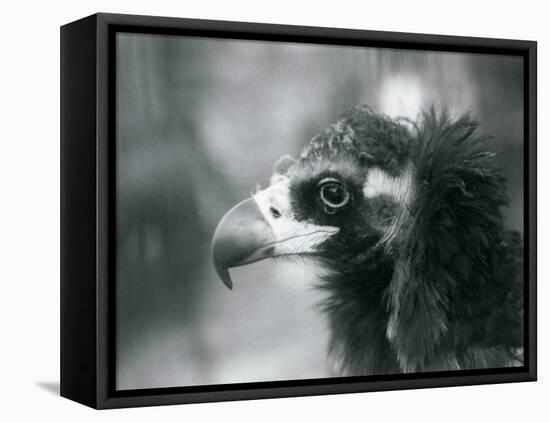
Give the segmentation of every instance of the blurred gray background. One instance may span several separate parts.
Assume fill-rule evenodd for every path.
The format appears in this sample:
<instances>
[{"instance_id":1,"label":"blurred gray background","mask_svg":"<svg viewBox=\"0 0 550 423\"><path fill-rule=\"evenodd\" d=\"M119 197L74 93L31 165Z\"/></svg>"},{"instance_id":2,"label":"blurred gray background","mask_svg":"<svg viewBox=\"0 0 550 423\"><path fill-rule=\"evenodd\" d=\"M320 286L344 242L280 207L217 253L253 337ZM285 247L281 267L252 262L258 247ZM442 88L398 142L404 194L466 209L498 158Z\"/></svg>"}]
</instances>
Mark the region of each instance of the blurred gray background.
<instances>
[{"instance_id":1,"label":"blurred gray background","mask_svg":"<svg viewBox=\"0 0 550 423\"><path fill-rule=\"evenodd\" d=\"M494 141L507 182L512 204L505 212L507 227L523 231L523 67L521 58L501 56L313 45L119 33L117 41L117 139L118 159L117 224L118 236L117 277L117 389L130 389L324 377L332 376L325 352L328 336L322 314L315 307L322 295L312 288L313 271L308 264L267 261L232 270L235 287L229 292L217 277L210 261L210 240L219 218L232 206L249 195L258 183L267 185L275 161L284 154L296 156L309 139L337 119L346 108L363 103L389 115L415 117L419 110L430 105L448 106L454 115L470 109L481 122L483 132L496 136Z\"/></svg>"}]
</instances>

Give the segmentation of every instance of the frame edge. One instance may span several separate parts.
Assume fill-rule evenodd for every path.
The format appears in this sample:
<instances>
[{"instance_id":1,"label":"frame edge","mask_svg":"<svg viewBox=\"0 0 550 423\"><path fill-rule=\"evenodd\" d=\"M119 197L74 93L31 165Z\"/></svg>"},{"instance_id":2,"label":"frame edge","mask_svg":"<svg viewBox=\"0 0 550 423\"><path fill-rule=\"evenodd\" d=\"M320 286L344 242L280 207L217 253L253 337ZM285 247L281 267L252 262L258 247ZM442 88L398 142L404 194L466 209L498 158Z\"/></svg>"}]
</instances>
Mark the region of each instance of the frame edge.
<instances>
[{"instance_id":1,"label":"frame edge","mask_svg":"<svg viewBox=\"0 0 550 423\"><path fill-rule=\"evenodd\" d=\"M96 20L97 64L96 86L97 104L97 119L96 123L97 137L97 235L95 249L97 256L97 333L96 401L92 406L100 409L128 407L287 397L394 390L531 381L537 380L536 357L536 52L537 44L533 41L496 39L342 29L186 19L100 13L92 16ZM294 33L299 36L339 38L342 42L353 39L381 40L386 39L407 44L402 40L407 37L419 38L426 47L435 44L450 47L461 45L513 50L528 57L529 73L525 75L529 84L529 111L527 125L529 129L529 161L529 223L531 235L529 242L531 254L529 258L530 280L524 282L529 283L529 344L529 366L523 371L511 374L461 375L449 377L422 377L399 381L381 381L326 384L281 387L232 389L228 384L225 390L213 390L205 392L197 392L143 395L134 395L127 393L115 396L110 392L108 382L110 376L108 345L111 340L107 337L109 313L107 297L109 267L107 250L109 246L109 218L108 203L112 197L108 189L109 161L109 128L111 124L108 113L110 90L108 64L112 57L109 51L109 27L120 26L145 26L178 28L246 33L251 34L257 33L278 36Z\"/></svg>"},{"instance_id":2,"label":"frame edge","mask_svg":"<svg viewBox=\"0 0 550 423\"><path fill-rule=\"evenodd\" d=\"M96 172L96 65L95 50L96 16L93 15L60 27L61 77L60 89L61 103L60 118L61 182L60 226L61 230L60 331L60 394L64 397L95 408L97 403L96 388L96 346L97 340L96 317Z\"/></svg>"}]
</instances>

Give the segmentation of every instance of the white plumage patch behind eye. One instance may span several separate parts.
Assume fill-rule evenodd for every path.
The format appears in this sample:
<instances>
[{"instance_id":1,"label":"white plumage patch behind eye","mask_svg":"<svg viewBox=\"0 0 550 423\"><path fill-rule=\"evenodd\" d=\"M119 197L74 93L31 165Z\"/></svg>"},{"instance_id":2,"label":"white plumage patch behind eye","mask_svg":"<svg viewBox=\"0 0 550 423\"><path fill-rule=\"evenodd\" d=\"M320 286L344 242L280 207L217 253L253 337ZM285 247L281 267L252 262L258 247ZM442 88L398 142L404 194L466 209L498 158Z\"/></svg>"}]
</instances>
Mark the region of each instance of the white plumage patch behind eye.
<instances>
[{"instance_id":1,"label":"white plumage patch behind eye","mask_svg":"<svg viewBox=\"0 0 550 423\"><path fill-rule=\"evenodd\" d=\"M365 197L370 198L376 197L382 195L388 195L400 204L408 205L413 195L413 166L410 164L406 166L401 175L397 176L392 176L383 170L377 167L373 168L368 172L363 188L363 193Z\"/></svg>"}]
</instances>

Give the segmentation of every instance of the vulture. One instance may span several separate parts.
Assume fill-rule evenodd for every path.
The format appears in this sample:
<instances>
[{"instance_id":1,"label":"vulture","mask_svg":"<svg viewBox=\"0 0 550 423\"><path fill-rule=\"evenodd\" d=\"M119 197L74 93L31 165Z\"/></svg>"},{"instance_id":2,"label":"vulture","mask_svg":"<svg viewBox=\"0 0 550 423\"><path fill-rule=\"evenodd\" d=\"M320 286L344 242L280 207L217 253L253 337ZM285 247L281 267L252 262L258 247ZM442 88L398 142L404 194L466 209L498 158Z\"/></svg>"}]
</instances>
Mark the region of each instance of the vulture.
<instances>
[{"instance_id":1,"label":"vulture","mask_svg":"<svg viewBox=\"0 0 550 423\"><path fill-rule=\"evenodd\" d=\"M212 258L217 273L227 287L233 287L229 269L269 258L313 257L321 269L316 286L327 294L321 306L330 330L328 352L336 366L338 375L347 376L523 366L523 243L521 234L504 229L502 210L509 202L504 181L487 137L480 133L479 124L469 113L453 118L447 111L430 108L421 112L415 120L395 119L364 106L357 106L344 113L338 121L312 139L303 149L298 160L286 155L276 163L268 186L236 205L220 220L212 240Z\"/></svg>"}]
</instances>

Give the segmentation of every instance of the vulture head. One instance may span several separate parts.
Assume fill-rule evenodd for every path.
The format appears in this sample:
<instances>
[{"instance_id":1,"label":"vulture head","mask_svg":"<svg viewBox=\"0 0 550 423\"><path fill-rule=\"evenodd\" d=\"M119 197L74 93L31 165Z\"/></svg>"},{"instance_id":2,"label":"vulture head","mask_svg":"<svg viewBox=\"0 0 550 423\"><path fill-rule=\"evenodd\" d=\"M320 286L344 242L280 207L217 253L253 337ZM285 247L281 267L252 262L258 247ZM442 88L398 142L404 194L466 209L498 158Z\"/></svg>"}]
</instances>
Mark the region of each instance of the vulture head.
<instances>
[{"instance_id":1,"label":"vulture head","mask_svg":"<svg viewBox=\"0 0 550 423\"><path fill-rule=\"evenodd\" d=\"M501 208L508 203L503 182L485 138L478 134L477 123L467 115L452 121L445 112L427 111L414 123L395 120L362 106L349 111L337 122L311 140L296 161L286 155L276 163L269 186L233 207L219 222L212 241L213 262L222 282L231 289L233 283L228 269L271 258L314 257L326 270L318 285L329 294L323 305L331 331L329 350L341 375L356 375L511 366L521 363L521 241L518 235L504 231Z\"/></svg>"}]
</instances>

